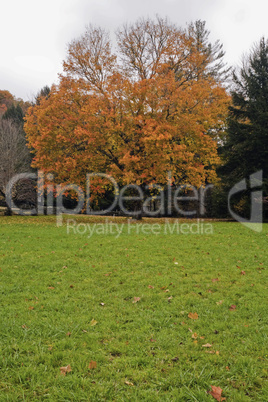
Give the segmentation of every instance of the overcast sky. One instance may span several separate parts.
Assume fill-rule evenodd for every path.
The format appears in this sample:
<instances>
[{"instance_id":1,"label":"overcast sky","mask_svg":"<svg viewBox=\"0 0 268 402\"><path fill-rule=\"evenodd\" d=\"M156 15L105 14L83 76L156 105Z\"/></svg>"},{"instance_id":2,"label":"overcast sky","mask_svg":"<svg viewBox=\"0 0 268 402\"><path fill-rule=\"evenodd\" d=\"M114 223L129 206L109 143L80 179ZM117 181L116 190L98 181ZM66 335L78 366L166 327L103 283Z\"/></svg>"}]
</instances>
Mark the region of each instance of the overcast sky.
<instances>
[{"instance_id":1,"label":"overcast sky","mask_svg":"<svg viewBox=\"0 0 268 402\"><path fill-rule=\"evenodd\" d=\"M36 92L44 86L57 82L57 76L62 70L62 61L65 57L68 42L83 33L85 26L89 23L94 23L112 31L124 23L133 21L140 17L153 17L157 14L164 17L168 16L171 21L183 27L189 22L199 19L205 20L208 28L211 32L211 41L218 39L223 43L226 54L226 61L231 65L239 65L241 58L262 35L268 38L268 0L116 0L48 0L44 1L32 0L14 0L1 3L0 16L1 59L0 68L0 89L9 90L12 94L25 100L31 100Z\"/></svg>"}]
</instances>

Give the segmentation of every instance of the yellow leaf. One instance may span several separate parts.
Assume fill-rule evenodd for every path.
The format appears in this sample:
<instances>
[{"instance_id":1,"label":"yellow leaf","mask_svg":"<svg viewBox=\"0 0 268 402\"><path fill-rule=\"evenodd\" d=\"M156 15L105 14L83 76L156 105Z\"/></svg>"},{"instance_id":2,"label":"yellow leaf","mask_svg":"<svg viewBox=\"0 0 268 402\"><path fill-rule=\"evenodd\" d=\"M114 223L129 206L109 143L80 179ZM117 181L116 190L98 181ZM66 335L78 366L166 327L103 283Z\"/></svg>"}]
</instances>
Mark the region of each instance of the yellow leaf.
<instances>
[{"instance_id":1,"label":"yellow leaf","mask_svg":"<svg viewBox=\"0 0 268 402\"><path fill-rule=\"evenodd\" d=\"M125 380L125 384L130 386L134 386L134 384L132 382L126 381Z\"/></svg>"},{"instance_id":2,"label":"yellow leaf","mask_svg":"<svg viewBox=\"0 0 268 402\"><path fill-rule=\"evenodd\" d=\"M90 323L91 326L95 326L97 323L98 322L94 319L92 319Z\"/></svg>"},{"instance_id":3,"label":"yellow leaf","mask_svg":"<svg viewBox=\"0 0 268 402\"><path fill-rule=\"evenodd\" d=\"M97 362L95 361L90 361L88 368L91 369L96 369L97 367Z\"/></svg>"},{"instance_id":4,"label":"yellow leaf","mask_svg":"<svg viewBox=\"0 0 268 402\"><path fill-rule=\"evenodd\" d=\"M198 319L198 315L195 311L195 313L191 313L191 311L188 315L189 318L192 319L196 319L194 320Z\"/></svg>"}]
</instances>

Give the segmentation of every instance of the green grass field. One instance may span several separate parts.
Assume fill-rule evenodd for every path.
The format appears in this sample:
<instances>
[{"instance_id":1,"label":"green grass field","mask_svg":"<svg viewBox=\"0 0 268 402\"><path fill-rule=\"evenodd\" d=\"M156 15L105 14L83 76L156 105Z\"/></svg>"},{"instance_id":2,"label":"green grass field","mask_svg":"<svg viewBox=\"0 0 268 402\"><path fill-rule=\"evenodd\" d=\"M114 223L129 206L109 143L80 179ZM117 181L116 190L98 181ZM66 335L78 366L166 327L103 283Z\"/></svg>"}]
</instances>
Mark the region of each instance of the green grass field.
<instances>
[{"instance_id":1,"label":"green grass field","mask_svg":"<svg viewBox=\"0 0 268 402\"><path fill-rule=\"evenodd\" d=\"M106 401L217 401L208 393L213 385L221 388L226 401L268 401L267 330L268 315L267 302L267 257L268 225L264 225L262 233L255 233L237 223L212 223L214 233L202 235L166 234L162 232L158 235L129 232L126 224L120 237L110 234L95 233L89 239L88 234L67 233L66 226L56 227L54 217L15 217L0 217L0 302L1 310L0 333L0 401ZM80 222L101 222L102 218L79 217ZM126 220L118 218L115 222L122 224ZM68 366L69 370L59 369Z\"/></svg>"}]
</instances>

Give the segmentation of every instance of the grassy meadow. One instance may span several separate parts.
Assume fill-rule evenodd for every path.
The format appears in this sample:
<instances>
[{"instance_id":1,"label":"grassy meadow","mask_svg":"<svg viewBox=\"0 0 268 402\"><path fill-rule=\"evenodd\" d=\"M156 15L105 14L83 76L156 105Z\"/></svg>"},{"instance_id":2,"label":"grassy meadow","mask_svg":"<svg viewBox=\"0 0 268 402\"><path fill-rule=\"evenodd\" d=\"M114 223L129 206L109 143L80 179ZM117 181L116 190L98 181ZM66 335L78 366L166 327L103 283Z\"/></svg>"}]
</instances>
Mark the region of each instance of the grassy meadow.
<instances>
[{"instance_id":1,"label":"grassy meadow","mask_svg":"<svg viewBox=\"0 0 268 402\"><path fill-rule=\"evenodd\" d=\"M125 224L120 236L110 233L102 233L100 224L105 218L78 217L80 232L75 229L67 233L66 218L61 227L56 226L54 217L2 217L0 221L0 302L1 311L0 330L0 401L188 401L213 402L217 399L208 392L213 386L222 388L222 397L234 402L268 401L267 378L268 374L267 327L268 320L267 291L267 256L268 224L264 224L262 233L256 233L235 222L210 222L214 233L190 234L164 233L164 220L144 220L144 225L150 222L162 224L160 233L139 232ZM113 218L113 223L126 224L126 218ZM83 224L97 225L89 237L89 227Z\"/></svg>"}]
</instances>

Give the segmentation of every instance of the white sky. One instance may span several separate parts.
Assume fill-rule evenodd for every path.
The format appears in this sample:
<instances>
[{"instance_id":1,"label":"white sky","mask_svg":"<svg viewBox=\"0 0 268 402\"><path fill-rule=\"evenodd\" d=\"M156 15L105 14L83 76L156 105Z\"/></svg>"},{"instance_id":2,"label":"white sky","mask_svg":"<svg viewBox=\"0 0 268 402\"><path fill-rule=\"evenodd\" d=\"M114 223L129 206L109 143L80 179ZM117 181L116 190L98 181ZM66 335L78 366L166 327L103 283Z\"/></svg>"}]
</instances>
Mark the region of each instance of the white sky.
<instances>
[{"instance_id":1,"label":"white sky","mask_svg":"<svg viewBox=\"0 0 268 402\"><path fill-rule=\"evenodd\" d=\"M163 17L168 16L171 21L185 27L187 22L201 19L207 21L207 27L211 32L211 41L218 39L223 43L226 54L225 61L234 66L240 64L243 53L247 53L254 43L264 36L268 39L268 0L130 0L20 0L6 1L2 0L0 10L0 36L1 40L0 53L0 90L9 90L12 94L25 100L31 100L34 94L44 86L57 82L57 76L62 70L62 61L65 57L68 42L83 33L85 26L89 23L94 23L112 31L125 22L131 22L142 16L154 17L156 13Z\"/></svg>"}]
</instances>

